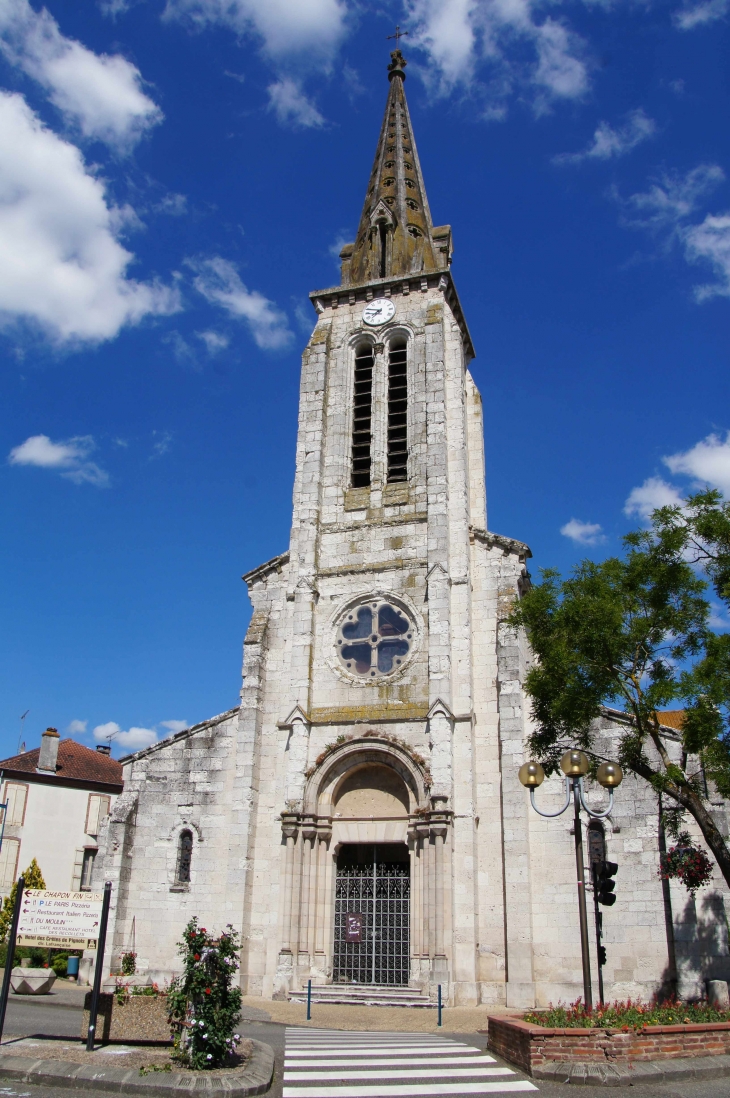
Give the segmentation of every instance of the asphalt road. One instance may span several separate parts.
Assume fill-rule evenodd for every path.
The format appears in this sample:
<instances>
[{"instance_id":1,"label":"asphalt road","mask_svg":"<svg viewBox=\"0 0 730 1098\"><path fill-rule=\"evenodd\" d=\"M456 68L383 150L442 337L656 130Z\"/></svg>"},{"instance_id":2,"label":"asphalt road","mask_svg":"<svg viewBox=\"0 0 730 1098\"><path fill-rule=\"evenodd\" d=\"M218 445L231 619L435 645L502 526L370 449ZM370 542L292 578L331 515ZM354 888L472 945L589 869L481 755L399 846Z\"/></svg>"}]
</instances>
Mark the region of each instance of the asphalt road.
<instances>
[{"instance_id":1,"label":"asphalt road","mask_svg":"<svg viewBox=\"0 0 730 1098\"><path fill-rule=\"evenodd\" d=\"M37 998L10 996L2 1044L11 1043L14 1037L27 1036L60 1037L64 1038L80 1036L84 990L57 984L51 995ZM658 1086L643 1085L638 1088L572 1087L551 1083L537 1083L538 1093L546 1098L566 1098L569 1090L578 1098L696 1098L730 1098L730 1078L703 1083L665 1084ZM239 1028L242 1035L268 1043L275 1050L276 1062L274 1081L266 1098L281 1098L284 1048L286 1026L281 1023L249 1020L242 1022ZM0 1098L88 1098L89 1090L33 1086L0 1079ZM446 1033L442 1035L486 1049L486 1037L482 1034Z\"/></svg>"}]
</instances>

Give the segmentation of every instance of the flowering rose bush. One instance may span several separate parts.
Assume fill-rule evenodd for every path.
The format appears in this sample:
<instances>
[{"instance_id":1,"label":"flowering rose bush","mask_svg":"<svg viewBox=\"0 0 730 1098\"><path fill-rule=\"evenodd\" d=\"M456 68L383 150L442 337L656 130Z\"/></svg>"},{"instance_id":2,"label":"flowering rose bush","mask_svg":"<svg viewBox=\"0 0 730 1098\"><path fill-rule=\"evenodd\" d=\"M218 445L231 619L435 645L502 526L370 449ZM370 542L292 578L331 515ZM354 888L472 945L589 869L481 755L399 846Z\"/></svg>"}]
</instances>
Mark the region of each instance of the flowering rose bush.
<instances>
[{"instance_id":1,"label":"flowering rose bush","mask_svg":"<svg viewBox=\"0 0 730 1098\"><path fill-rule=\"evenodd\" d=\"M551 1004L546 1011L527 1012L524 1017L524 1021L550 1028L606 1028L627 1030L631 1029L640 1030L645 1026L707 1023L730 1021L730 1012L717 1011L706 1003L684 1003L676 999L669 999L649 1004L628 1000L599 1005L587 1012L580 998L570 1005L560 1003L555 1006Z\"/></svg>"},{"instance_id":2,"label":"flowering rose bush","mask_svg":"<svg viewBox=\"0 0 730 1098\"><path fill-rule=\"evenodd\" d=\"M175 1058L193 1069L210 1069L225 1066L241 1037L234 1032L241 1008L241 988L231 986L238 967L238 938L231 925L216 939L204 928L198 926L197 916L187 926L177 949L184 959L184 972L171 983L168 993L170 1020L174 1026Z\"/></svg>"},{"instance_id":3,"label":"flowering rose bush","mask_svg":"<svg viewBox=\"0 0 730 1098\"><path fill-rule=\"evenodd\" d=\"M658 872L659 876L664 879L677 879L681 881L692 895L712 878L712 863L703 849L693 846L689 832L679 832L677 844L661 855L661 863Z\"/></svg>"}]
</instances>

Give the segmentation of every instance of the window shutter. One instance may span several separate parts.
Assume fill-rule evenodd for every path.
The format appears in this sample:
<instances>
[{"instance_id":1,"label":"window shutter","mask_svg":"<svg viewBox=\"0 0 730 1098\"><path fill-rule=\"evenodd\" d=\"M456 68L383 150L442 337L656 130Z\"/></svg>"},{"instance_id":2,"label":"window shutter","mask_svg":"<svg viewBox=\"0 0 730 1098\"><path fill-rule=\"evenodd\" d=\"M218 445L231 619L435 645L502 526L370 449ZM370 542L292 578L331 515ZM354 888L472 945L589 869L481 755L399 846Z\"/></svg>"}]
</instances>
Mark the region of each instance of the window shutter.
<instances>
[{"instance_id":1,"label":"window shutter","mask_svg":"<svg viewBox=\"0 0 730 1098\"><path fill-rule=\"evenodd\" d=\"M102 819L101 808L102 800L108 800L108 797L101 797L96 793L89 793L89 806L87 809L87 822L85 830L87 834L99 834L99 826Z\"/></svg>"},{"instance_id":2,"label":"window shutter","mask_svg":"<svg viewBox=\"0 0 730 1098\"><path fill-rule=\"evenodd\" d=\"M10 825L22 826L24 822L25 811L27 799L28 785L21 783L13 783L7 782L5 789L5 799L8 805L7 812L6 823Z\"/></svg>"},{"instance_id":3,"label":"window shutter","mask_svg":"<svg viewBox=\"0 0 730 1098\"><path fill-rule=\"evenodd\" d=\"M84 849L76 849L74 860L73 875L71 887L71 891L80 891L84 856Z\"/></svg>"},{"instance_id":4,"label":"window shutter","mask_svg":"<svg viewBox=\"0 0 730 1098\"><path fill-rule=\"evenodd\" d=\"M4 838L0 852L0 887L4 890L9 890L14 882L16 877L20 843L18 839Z\"/></svg>"}]
</instances>

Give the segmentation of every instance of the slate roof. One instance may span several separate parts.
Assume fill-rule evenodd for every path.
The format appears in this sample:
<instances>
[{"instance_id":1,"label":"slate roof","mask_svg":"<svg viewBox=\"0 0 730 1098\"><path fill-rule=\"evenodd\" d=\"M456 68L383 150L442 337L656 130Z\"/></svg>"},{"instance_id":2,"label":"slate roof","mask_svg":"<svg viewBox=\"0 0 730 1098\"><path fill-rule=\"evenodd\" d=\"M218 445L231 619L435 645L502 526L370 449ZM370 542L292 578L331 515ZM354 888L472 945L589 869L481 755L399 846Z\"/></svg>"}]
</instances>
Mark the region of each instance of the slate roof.
<instances>
[{"instance_id":1,"label":"slate roof","mask_svg":"<svg viewBox=\"0 0 730 1098\"><path fill-rule=\"evenodd\" d=\"M60 739L59 745L56 778L63 780L80 781L95 785L101 784L118 787L120 793L123 787L122 766L118 761L102 753L88 748L70 738ZM35 748L24 753L0 761L0 770L29 774L38 777L37 770L40 753L40 748ZM53 774L43 775L53 781Z\"/></svg>"}]
</instances>

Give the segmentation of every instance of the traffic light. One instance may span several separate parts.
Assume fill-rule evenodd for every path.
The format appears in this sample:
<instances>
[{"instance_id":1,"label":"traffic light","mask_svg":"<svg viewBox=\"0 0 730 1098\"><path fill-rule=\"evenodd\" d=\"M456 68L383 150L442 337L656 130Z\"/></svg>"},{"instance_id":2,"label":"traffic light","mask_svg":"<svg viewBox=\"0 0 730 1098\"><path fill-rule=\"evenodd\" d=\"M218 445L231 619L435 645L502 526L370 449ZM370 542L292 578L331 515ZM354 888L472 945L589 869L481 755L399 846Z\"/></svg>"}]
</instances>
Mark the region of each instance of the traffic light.
<instances>
[{"instance_id":1,"label":"traffic light","mask_svg":"<svg viewBox=\"0 0 730 1098\"><path fill-rule=\"evenodd\" d=\"M607 960L607 956L606 949L603 945L598 945L598 964L602 967L606 965Z\"/></svg>"},{"instance_id":2,"label":"traffic light","mask_svg":"<svg viewBox=\"0 0 730 1098\"><path fill-rule=\"evenodd\" d=\"M605 861L595 863L595 875L594 886L596 889L598 903L607 906L612 906L616 902L615 885L613 878L618 871L619 864L603 860Z\"/></svg>"}]
</instances>

